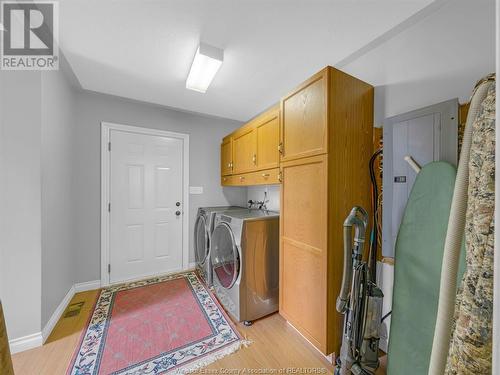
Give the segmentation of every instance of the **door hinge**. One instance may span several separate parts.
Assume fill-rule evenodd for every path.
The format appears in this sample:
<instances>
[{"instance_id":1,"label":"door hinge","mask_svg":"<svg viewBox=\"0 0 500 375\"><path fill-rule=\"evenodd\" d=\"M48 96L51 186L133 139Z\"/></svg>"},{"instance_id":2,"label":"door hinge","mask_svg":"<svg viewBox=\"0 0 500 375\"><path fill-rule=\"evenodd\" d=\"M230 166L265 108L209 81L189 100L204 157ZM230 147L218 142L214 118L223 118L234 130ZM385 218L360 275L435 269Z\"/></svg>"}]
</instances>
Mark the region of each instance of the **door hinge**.
<instances>
[{"instance_id":1,"label":"door hinge","mask_svg":"<svg viewBox=\"0 0 500 375\"><path fill-rule=\"evenodd\" d=\"M111 142L108 142L108 151L111 151Z\"/></svg>"},{"instance_id":2,"label":"door hinge","mask_svg":"<svg viewBox=\"0 0 500 375\"><path fill-rule=\"evenodd\" d=\"M278 176L279 183L280 182L282 182L282 170L280 170Z\"/></svg>"},{"instance_id":3,"label":"door hinge","mask_svg":"<svg viewBox=\"0 0 500 375\"><path fill-rule=\"evenodd\" d=\"M112 265L108 264L108 273L112 272L111 271L111 266Z\"/></svg>"},{"instance_id":4,"label":"door hinge","mask_svg":"<svg viewBox=\"0 0 500 375\"><path fill-rule=\"evenodd\" d=\"M284 151L283 144L281 141L278 146L278 150L281 155L283 155Z\"/></svg>"},{"instance_id":5,"label":"door hinge","mask_svg":"<svg viewBox=\"0 0 500 375\"><path fill-rule=\"evenodd\" d=\"M108 203L108 212L112 211L111 210L111 203Z\"/></svg>"}]
</instances>

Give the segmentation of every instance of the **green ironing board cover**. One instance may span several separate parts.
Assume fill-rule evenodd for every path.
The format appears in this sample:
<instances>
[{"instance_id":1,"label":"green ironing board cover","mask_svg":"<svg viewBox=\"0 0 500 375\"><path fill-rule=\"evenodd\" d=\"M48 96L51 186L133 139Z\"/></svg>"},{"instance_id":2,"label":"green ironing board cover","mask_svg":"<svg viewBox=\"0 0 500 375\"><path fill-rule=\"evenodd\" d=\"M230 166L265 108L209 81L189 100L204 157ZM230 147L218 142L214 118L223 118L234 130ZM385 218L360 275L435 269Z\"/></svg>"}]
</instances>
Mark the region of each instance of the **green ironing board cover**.
<instances>
[{"instance_id":1,"label":"green ironing board cover","mask_svg":"<svg viewBox=\"0 0 500 375\"><path fill-rule=\"evenodd\" d=\"M456 175L456 168L447 162L434 162L424 166L417 176L406 207L395 245L395 259L393 301L388 352L388 375L427 375L432 345L438 305L440 278L444 246ZM465 252L463 248L459 275L461 279L464 270Z\"/></svg>"}]
</instances>

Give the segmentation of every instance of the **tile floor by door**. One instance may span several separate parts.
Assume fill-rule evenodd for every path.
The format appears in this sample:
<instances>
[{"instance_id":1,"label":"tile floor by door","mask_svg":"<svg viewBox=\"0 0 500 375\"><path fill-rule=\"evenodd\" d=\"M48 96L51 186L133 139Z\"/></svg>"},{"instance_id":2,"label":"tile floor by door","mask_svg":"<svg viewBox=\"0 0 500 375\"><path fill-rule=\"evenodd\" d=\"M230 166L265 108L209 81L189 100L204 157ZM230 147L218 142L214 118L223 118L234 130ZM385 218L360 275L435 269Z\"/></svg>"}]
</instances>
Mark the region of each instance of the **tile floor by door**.
<instances>
[{"instance_id":1,"label":"tile floor by door","mask_svg":"<svg viewBox=\"0 0 500 375\"><path fill-rule=\"evenodd\" d=\"M238 329L241 334L252 341L251 345L221 359L206 367L213 374L222 373L222 369L241 369L261 369L312 368L325 369L328 374L333 373L333 367L304 339L291 327L287 323L278 313L256 321L250 328L238 323ZM44 346L13 355L14 370L17 375L52 375L65 374L67 368L92 309L98 290L76 293L69 305L82 302L80 313L75 315L65 313L59 321ZM378 373L383 374L386 372L382 369Z\"/></svg>"}]
</instances>

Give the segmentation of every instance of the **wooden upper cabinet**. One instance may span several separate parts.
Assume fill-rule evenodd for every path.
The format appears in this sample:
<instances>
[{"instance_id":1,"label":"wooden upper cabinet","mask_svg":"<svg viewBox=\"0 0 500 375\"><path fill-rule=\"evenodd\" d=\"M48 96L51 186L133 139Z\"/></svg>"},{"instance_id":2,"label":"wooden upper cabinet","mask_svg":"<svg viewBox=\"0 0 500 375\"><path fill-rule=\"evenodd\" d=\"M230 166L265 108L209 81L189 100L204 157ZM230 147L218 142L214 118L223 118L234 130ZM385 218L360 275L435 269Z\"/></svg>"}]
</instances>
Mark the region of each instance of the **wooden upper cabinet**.
<instances>
[{"instance_id":1,"label":"wooden upper cabinet","mask_svg":"<svg viewBox=\"0 0 500 375\"><path fill-rule=\"evenodd\" d=\"M248 185L279 182L275 169L279 168L280 159L278 146L280 141L280 109L278 105L274 107L253 119L242 127L224 138L221 147L221 176L238 175L238 178L234 179L222 178L221 180L223 185ZM259 170L260 174L251 174ZM244 177L243 174L250 174Z\"/></svg>"},{"instance_id":2,"label":"wooden upper cabinet","mask_svg":"<svg viewBox=\"0 0 500 375\"><path fill-rule=\"evenodd\" d=\"M249 126L245 126L235 133L232 138L233 140L233 174L238 174L252 171L256 169L256 163L257 159L256 150L256 139L254 129Z\"/></svg>"},{"instance_id":3,"label":"wooden upper cabinet","mask_svg":"<svg viewBox=\"0 0 500 375\"><path fill-rule=\"evenodd\" d=\"M257 147L257 153L256 168L260 170L280 167L279 166L279 129L279 108L271 111L261 118L260 121L256 122L255 128Z\"/></svg>"},{"instance_id":4,"label":"wooden upper cabinet","mask_svg":"<svg viewBox=\"0 0 500 375\"><path fill-rule=\"evenodd\" d=\"M284 161L328 153L328 121L327 114L328 105L327 101L328 93L328 80L329 70L325 69L315 75L305 82L289 95L282 99L281 104L281 132L282 154L281 160Z\"/></svg>"},{"instance_id":5,"label":"wooden upper cabinet","mask_svg":"<svg viewBox=\"0 0 500 375\"><path fill-rule=\"evenodd\" d=\"M232 173L232 141L231 137L227 137L225 138L224 138L221 144L221 175L224 176L231 175Z\"/></svg>"}]
</instances>

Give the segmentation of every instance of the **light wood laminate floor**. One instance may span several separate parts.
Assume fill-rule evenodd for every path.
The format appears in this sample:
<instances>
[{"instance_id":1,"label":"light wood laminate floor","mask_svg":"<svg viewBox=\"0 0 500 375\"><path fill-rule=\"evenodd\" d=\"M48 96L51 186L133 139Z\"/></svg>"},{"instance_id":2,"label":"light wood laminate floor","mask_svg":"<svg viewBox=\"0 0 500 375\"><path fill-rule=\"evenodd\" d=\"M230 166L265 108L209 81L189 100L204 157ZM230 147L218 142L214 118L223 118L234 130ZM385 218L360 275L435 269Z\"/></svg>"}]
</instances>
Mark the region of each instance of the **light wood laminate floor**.
<instances>
[{"instance_id":1,"label":"light wood laminate floor","mask_svg":"<svg viewBox=\"0 0 500 375\"><path fill-rule=\"evenodd\" d=\"M333 373L333 368L318 351L314 348L291 327L287 323L279 314L274 314L263 319L256 321L250 328L239 324L238 328L241 334L252 341L252 344L231 355L225 357L204 368L212 370L210 374L224 373L219 369L272 369L295 368L312 368L325 369L328 374ZM75 316L60 319L46 343L41 347L30 350L13 355L14 370L16 375L56 375L65 373L78 343L82 331L85 327L98 292L97 290L75 294L70 304L84 302L81 312Z\"/></svg>"}]
</instances>

